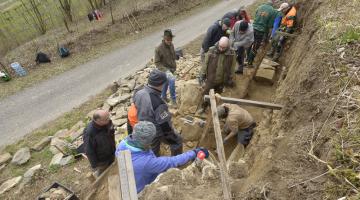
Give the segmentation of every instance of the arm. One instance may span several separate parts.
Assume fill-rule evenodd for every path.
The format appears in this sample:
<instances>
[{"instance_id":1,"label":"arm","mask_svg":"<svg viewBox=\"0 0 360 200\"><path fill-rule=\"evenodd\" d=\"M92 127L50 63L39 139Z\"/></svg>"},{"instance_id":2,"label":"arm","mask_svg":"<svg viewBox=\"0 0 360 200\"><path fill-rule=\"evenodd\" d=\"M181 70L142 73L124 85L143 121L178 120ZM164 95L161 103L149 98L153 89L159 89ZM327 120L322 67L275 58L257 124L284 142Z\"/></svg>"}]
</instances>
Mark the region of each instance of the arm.
<instances>
[{"instance_id":1,"label":"arm","mask_svg":"<svg viewBox=\"0 0 360 200\"><path fill-rule=\"evenodd\" d=\"M89 161L92 168L96 168L97 164L97 160L95 152L96 146L92 140L92 138L88 135L91 133L87 133L87 127L84 131L84 139L83 137L85 148L85 153L88 158Z\"/></svg>"},{"instance_id":2,"label":"arm","mask_svg":"<svg viewBox=\"0 0 360 200\"><path fill-rule=\"evenodd\" d=\"M209 53L210 52L206 53L205 58L205 62L202 66L201 68L200 75L204 76L206 78L208 62L209 62Z\"/></svg>"},{"instance_id":3,"label":"arm","mask_svg":"<svg viewBox=\"0 0 360 200\"><path fill-rule=\"evenodd\" d=\"M168 157L155 157L148 162L145 167L146 168L145 170L151 173L155 173L158 174L163 172L171 168L173 168L181 166L185 164L191 160L193 160L196 156L194 151L189 151L187 152L176 156Z\"/></svg>"},{"instance_id":4,"label":"arm","mask_svg":"<svg viewBox=\"0 0 360 200\"><path fill-rule=\"evenodd\" d=\"M154 62L157 68L161 70L163 69L167 69L166 68L161 61L161 53L158 47L157 49L156 47L155 51L155 55Z\"/></svg>"},{"instance_id":5,"label":"arm","mask_svg":"<svg viewBox=\"0 0 360 200\"><path fill-rule=\"evenodd\" d=\"M236 49L240 47L247 47L251 45L254 41L254 36L253 31L248 31L246 34L246 35L243 40L239 41L234 43L234 46Z\"/></svg>"},{"instance_id":6,"label":"arm","mask_svg":"<svg viewBox=\"0 0 360 200\"><path fill-rule=\"evenodd\" d=\"M227 119L226 122L225 126L227 130L228 129L230 131L229 135L226 136L224 140L224 143L236 135L237 135L238 131L238 122L235 120L231 120Z\"/></svg>"},{"instance_id":7,"label":"arm","mask_svg":"<svg viewBox=\"0 0 360 200\"><path fill-rule=\"evenodd\" d=\"M212 39L213 34L214 30L213 26L211 26L207 31L206 35L203 42L203 49L205 52L209 52L208 51L211 46L210 47L210 42Z\"/></svg>"}]
</instances>

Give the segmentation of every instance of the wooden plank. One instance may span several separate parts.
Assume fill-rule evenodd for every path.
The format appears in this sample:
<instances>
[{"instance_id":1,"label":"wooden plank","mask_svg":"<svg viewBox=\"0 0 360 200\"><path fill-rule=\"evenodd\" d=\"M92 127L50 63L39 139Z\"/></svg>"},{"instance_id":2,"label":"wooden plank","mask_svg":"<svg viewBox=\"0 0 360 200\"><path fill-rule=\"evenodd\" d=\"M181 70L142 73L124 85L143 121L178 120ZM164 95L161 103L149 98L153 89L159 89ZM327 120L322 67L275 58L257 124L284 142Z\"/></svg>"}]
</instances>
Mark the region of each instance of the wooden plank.
<instances>
[{"instance_id":1,"label":"wooden plank","mask_svg":"<svg viewBox=\"0 0 360 200\"><path fill-rule=\"evenodd\" d=\"M225 97L221 97L222 102L227 103L236 104L246 106L253 106L263 108L265 108L277 110L281 110L284 106L279 104L275 104L266 102L257 101L242 99L233 98ZM207 101L209 101L210 98L209 95L205 95L204 98Z\"/></svg>"},{"instance_id":2,"label":"wooden plank","mask_svg":"<svg viewBox=\"0 0 360 200\"><path fill-rule=\"evenodd\" d=\"M122 200L121 195L120 183L120 179L119 179L118 175L111 175L113 176L109 176L108 179L109 200Z\"/></svg>"},{"instance_id":3,"label":"wooden plank","mask_svg":"<svg viewBox=\"0 0 360 200\"><path fill-rule=\"evenodd\" d=\"M136 184L135 179L133 168L132 160L131 158L131 154L129 150L125 150L127 151L124 151L126 164L127 169L127 173L129 186L129 191L131 200L136 200L138 199L137 194Z\"/></svg>"},{"instance_id":4,"label":"wooden plank","mask_svg":"<svg viewBox=\"0 0 360 200\"><path fill-rule=\"evenodd\" d=\"M222 184L224 200L230 200L231 198L231 189L229 184L229 180L227 170L226 161L223 143L221 132L219 119L218 116L216 102L215 98L214 89L211 89L209 95L210 93L210 99L211 109L213 121L215 135L217 148L217 152L219 159L220 163L219 168L220 166L220 171Z\"/></svg>"},{"instance_id":5,"label":"wooden plank","mask_svg":"<svg viewBox=\"0 0 360 200\"><path fill-rule=\"evenodd\" d=\"M120 184L121 190L122 199L125 200L136 200L138 199L133 169L133 166L131 160L131 154L129 150L124 150L126 151L121 151L119 156L117 156L117 159L119 171Z\"/></svg>"}]
</instances>

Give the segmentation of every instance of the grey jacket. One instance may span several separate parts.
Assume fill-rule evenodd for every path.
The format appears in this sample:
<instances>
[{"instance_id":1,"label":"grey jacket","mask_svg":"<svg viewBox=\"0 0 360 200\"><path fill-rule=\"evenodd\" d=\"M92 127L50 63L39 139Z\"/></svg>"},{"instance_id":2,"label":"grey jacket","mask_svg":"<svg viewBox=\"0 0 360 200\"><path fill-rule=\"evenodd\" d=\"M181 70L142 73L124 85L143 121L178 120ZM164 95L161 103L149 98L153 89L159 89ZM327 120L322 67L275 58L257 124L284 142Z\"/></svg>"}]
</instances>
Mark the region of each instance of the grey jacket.
<instances>
[{"instance_id":1,"label":"grey jacket","mask_svg":"<svg viewBox=\"0 0 360 200\"><path fill-rule=\"evenodd\" d=\"M148 86L144 86L144 88L135 93L133 98L135 105L137 109L137 113L138 121L148 121L152 122L156 126L157 132L157 136L160 136L175 133L171 121L171 114L168 110L168 106L161 98L161 93L162 92Z\"/></svg>"},{"instance_id":2,"label":"grey jacket","mask_svg":"<svg viewBox=\"0 0 360 200\"><path fill-rule=\"evenodd\" d=\"M230 35L230 43L232 48L237 49L240 47L244 47L247 48L251 46L254 41L254 32L252 24L249 23L249 25L247 31L244 33L240 33L239 30L240 24L242 21L242 20L235 23L233 30Z\"/></svg>"}]
</instances>

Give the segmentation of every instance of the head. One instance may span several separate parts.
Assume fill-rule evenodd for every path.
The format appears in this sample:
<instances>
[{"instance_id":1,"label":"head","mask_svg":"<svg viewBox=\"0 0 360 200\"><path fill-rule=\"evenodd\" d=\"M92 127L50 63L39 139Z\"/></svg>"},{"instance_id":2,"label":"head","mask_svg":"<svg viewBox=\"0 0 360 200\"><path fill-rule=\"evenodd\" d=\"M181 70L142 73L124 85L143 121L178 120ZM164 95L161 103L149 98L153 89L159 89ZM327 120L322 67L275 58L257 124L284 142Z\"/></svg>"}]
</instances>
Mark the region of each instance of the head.
<instances>
[{"instance_id":1,"label":"head","mask_svg":"<svg viewBox=\"0 0 360 200\"><path fill-rule=\"evenodd\" d=\"M223 36L223 38L222 36L218 43L218 49L220 52L224 52L228 49L229 45L229 39L227 37Z\"/></svg>"},{"instance_id":2,"label":"head","mask_svg":"<svg viewBox=\"0 0 360 200\"><path fill-rule=\"evenodd\" d=\"M171 30L170 29L166 29L164 32L163 41L164 39L165 44L170 45L172 44L172 42L174 35L173 35Z\"/></svg>"},{"instance_id":3,"label":"head","mask_svg":"<svg viewBox=\"0 0 360 200\"><path fill-rule=\"evenodd\" d=\"M93 115L93 121L99 126L105 126L109 124L110 120L110 115L108 111L101 109L98 110L97 109Z\"/></svg>"},{"instance_id":4,"label":"head","mask_svg":"<svg viewBox=\"0 0 360 200\"><path fill-rule=\"evenodd\" d=\"M217 109L218 117L222 119L227 117L228 115L229 110L224 104L217 107Z\"/></svg>"},{"instance_id":5,"label":"head","mask_svg":"<svg viewBox=\"0 0 360 200\"><path fill-rule=\"evenodd\" d=\"M151 71L149 76L148 79L148 84L149 86L161 91L163 86L167 81L167 77L165 73L157 69L155 69Z\"/></svg>"},{"instance_id":6,"label":"head","mask_svg":"<svg viewBox=\"0 0 360 200\"><path fill-rule=\"evenodd\" d=\"M241 19L245 18L247 14L246 12L247 11L243 9L239 9L239 15Z\"/></svg>"},{"instance_id":7,"label":"head","mask_svg":"<svg viewBox=\"0 0 360 200\"><path fill-rule=\"evenodd\" d=\"M290 7L288 3L282 3L279 8L278 11L279 11L285 14L288 10Z\"/></svg>"},{"instance_id":8,"label":"head","mask_svg":"<svg viewBox=\"0 0 360 200\"><path fill-rule=\"evenodd\" d=\"M224 18L221 23L222 29L224 31L228 30L230 28L231 24L231 22L229 18Z\"/></svg>"},{"instance_id":9,"label":"head","mask_svg":"<svg viewBox=\"0 0 360 200\"><path fill-rule=\"evenodd\" d=\"M145 121L139 121L134 127L133 134L132 132L132 137L140 146L142 148L145 150L147 150L151 149L151 146L152 142L156 135L156 129L155 125L151 122Z\"/></svg>"},{"instance_id":10,"label":"head","mask_svg":"<svg viewBox=\"0 0 360 200\"><path fill-rule=\"evenodd\" d=\"M247 31L248 27L248 23L246 21L242 21L240 22L239 31L241 33L245 33Z\"/></svg>"}]
</instances>

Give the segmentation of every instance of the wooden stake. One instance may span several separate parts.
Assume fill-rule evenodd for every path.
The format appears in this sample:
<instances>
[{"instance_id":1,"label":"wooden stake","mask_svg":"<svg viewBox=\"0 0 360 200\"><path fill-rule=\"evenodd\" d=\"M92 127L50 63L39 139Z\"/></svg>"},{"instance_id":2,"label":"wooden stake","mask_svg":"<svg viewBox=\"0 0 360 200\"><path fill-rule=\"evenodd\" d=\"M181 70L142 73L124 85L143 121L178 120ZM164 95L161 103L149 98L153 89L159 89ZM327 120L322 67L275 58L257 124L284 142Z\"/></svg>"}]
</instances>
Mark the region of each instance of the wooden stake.
<instances>
[{"instance_id":1,"label":"wooden stake","mask_svg":"<svg viewBox=\"0 0 360 200\"><path fill-rule=\"evenodd\" d=\"M108 182L109 196L109 200L122 200L121 195L120 180L118 175L113 175L108 177Z\"/></svg>"},{"instance_id":2,"label":"wooden stake","mask_svg":"<svg viewBox=\"0 0 360 200\"><path fill-rule=\"evenodd\" d=\"M257 101L242 99L233 98L225 97L221 97L222 102L227 103L236 104L246 106L253 106L263 108L267 108L277 110L281 110L284 106L282 105L265 102ZM210 98L209 95L205 95L204 98L204 100L209 101Z\"/></svg>"},{"instance_id":3,"label":"wooden stake","mask_svg":"<svg viewBox=\"0 0 360 200\"><path fill-rule=\"evenodd\" d=\"M136 200L138 199L134 175L132 162L131 158L131 154L129 150L124 150L126 151L121 151L119 156L117 156L117 160L119 171L120 182L122 199L125 200Z\"/></svg>"},{"instance_id":4,"label":"wooden stake","mask_svg":"<svg viewBox=\"0 0 360 200\"><path fill-rule=\"evenodd\" d=\"M220 163L219 167L220 167L221 178L223 191L224 199L225 200L230 200L231 198L231 189L229 184L229 180L227 170L225 154L224 149L223 142L221 134L220 124L218 116L216 102L215 98L214 89L211 89L209 95L210 93L210 99L211 109L213 121L215 135L217 148L217 152L219 159Z\"/></svg>"}]
</instances>

